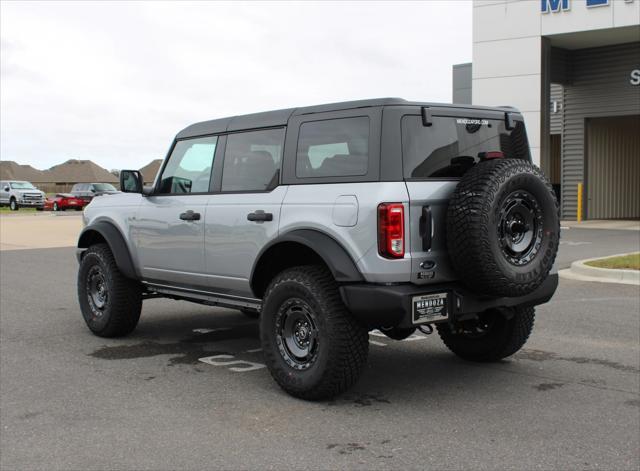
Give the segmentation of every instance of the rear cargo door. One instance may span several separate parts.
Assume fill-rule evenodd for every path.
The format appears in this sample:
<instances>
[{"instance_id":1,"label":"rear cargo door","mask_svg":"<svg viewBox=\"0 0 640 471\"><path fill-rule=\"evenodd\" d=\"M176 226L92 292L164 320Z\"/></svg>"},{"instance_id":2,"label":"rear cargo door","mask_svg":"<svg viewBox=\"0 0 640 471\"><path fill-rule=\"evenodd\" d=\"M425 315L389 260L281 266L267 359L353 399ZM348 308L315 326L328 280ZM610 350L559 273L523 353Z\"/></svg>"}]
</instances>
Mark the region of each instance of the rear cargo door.
<instances>
[{"instance_id":1,"label":"rear cargo door","mask_svg":"<svg viewBox=\"0 0 640 471\"><path fill-rule=\"evenodd\" d=\"M405 115L401 118L401 132L404 178L406 183L410 201L409 215L410 221L409 243L412 260L412 281L417 284L449 281L456 278L449 265L446 238L446 216L449 200L460 178L483 158L512 157L530 159L524 125L521 121L513 121L513 129L508 131L504 112L467 109L429 109L424 113L420 113L421 108L415 107L420 114ZM462 227L455 230L466 230Z\"/></svg>"}]
</instances>

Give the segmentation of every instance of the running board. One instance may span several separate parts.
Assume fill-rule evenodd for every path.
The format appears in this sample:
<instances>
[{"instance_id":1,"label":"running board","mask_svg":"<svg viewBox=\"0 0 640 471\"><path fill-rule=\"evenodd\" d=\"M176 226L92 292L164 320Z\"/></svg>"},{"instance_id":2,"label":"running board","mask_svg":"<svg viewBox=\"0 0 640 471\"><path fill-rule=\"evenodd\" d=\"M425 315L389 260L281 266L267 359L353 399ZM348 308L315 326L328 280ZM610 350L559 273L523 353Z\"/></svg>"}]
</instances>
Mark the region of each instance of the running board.
<instances>
[{"instance_id":1,"label":"running board","mask_svg":"<svg viewBox=\"0 0 640 471\"><path fill-rule=\"evenodd\" d=\"M259 299L212 292L188 288L145 282L144 283L150 291L160 294L164 296L199 302L204 302L209 305L233 308L245 308L260 311L262 302Z\"/></svg>"}]
</instances>

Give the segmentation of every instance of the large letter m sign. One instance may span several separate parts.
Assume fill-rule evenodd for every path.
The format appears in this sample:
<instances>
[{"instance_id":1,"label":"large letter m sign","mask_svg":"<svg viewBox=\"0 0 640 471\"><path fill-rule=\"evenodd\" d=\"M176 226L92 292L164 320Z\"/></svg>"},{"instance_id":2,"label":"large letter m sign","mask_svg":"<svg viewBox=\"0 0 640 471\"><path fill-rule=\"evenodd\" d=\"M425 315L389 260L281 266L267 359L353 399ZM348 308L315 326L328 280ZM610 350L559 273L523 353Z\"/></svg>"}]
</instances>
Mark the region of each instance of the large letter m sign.
<instances>
[{"instance_id":1,"label":"large letter m sign","mask_svg":"<svg viewBox=\"0 0 640 471\"><path fill-rule=\"evenodd\" d=\"M549 11L553 12L557 12L561 10L561 9L565 11L570 9L569 2L571 0L541 0L541 13L548 13Z\"/></svg>"}]
</instances>

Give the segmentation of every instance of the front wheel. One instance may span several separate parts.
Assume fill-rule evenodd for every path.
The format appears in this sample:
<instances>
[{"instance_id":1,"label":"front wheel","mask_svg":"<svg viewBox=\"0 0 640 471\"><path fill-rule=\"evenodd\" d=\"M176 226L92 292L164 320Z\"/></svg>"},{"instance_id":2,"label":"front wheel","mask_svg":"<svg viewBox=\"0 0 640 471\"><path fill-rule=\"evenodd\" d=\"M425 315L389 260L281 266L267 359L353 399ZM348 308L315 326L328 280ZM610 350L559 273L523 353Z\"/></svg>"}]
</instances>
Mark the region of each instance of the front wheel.
<instances>
[{"instance_id":1,"label":"front wheel","mask_svg":"<svg viewBox=\"0 0 640 471\"><path fill-rule=\"evenodd\" d=\"M16 211L20 208L19 207L15 198L11 198L9 206L11 211Z\"/></svg>"},{"instance_id":2,"label":"front wheel","mask_svg":"<svg viewBox=\"0 0 640 471\"><path fill-rule=\"evenodd\" d=\"M80 264L77 282L78 299L83 317L90 330L96 335L102 337L114 337L127 335L134 330L138 323L142 307L142 290L140 285L137 281L126 278L117 267L114 256L107 244L96 244L87 249L83 255Z\"/></svg>"},{"instance_id":3,"label":"front wheel","mask_svg":"<svg viewBox=\"0 0 640 471\"><path fill-rule=\"evenodd\" d=\"M54 202L53 207L53 211L59 211L59 207L57 202Z\"/></svg>"},{"instance_id":4,"label":"front wheel","mask_svg":"<svg viewBox=\"0 0 640 471\"><path fill-rule=\"evenodd\" d=\"M464 321L455 332L448 323L437 323L436 327L439 335L447 347L458 356L466 360L480 362L489 362L498 361L515 353L525 344L533 328L535 313L534 307L516 307L509 309L492 309L479 314L477 319Z\"/></svg>"},{"instance_id":5,"label":"front wheel","mask_svg":"<svg viewBox=\"0 0 640 471\"><path fill-rule=\"evenodd\" d=\"M345 391L356 382L365 366L368 352L368 332L347 310L341 299L336 282L326 268L319 266L301 266L286 270L276 276L267 289L260 318L261 341L267 365L272 376L285 391L296 397L313 400L331 398Z\"/></svg>"}]
</instances>

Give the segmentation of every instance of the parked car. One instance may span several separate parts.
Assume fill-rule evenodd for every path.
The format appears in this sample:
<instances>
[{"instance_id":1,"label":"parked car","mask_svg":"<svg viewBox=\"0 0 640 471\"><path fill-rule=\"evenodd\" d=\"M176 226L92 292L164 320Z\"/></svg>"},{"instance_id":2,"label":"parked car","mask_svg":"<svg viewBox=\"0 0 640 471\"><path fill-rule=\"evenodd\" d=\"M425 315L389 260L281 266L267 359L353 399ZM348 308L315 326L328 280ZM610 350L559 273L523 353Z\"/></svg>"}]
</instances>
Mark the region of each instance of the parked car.
<instances>
[{"instance_id":1,"label":"parked car","mask_svg":"<svg viewBox=\"0 0 640 471\"><path fill-rule=\"evenodd\" d=\"M76 197L84 200L88 203L96 196L119 193L119 191L112 185L108 183L79 183L72 186L71 194Z\"/></svg>"},{"instance_id":2,"label":"parked car","mask_svg":"<svg viewBox=\"0 0 640 471\"><path fill-rule=\"evenodd\" d=\"M74 209L80 212L88 203L85 199L79 198L67 193L59 193L52 197L47 197L44 204L44 209L47 210L60 211L64 211L67 209Z\"/></svg>"},{"instance_id":3,"label":"parked car","mask_svg":"<svg viewBox=\"0 0 640 471\"><path fill-rule=\"evenodd\" d=\"M525 344L534 326L534 306L547 302L557 289L558 277L554 264L559 242L559 207L551 184L531 160L523 116L515 108L428 104L395 99L378 99L268 112L197 123L178 132L152 189L145 189L140 171L121 171L121 194L97 199L84 210L85 227L79 238L77 292L82 315L91 332L102 337L124 336L136 328L144 299L161 296L259 313L260 339L266 363L275 381L289 394L310 400L332 397L352 386L366 365L369 329L379 329L392 339L405 339L419 329L428 334L435 328L444 343L454 354L471 361L496 362L515 353Z\"/></svg>"},{"instance_id":4,"label":"parked car","mask_svg":"<svg viewBox=\"0 0 640 471\"><path fill-rule=\"evenodd\" d=\"M4 180L0 182L0 206L9 206L12 211L16 211L21 207L34 207L40 211L44 205L45 193L35 187L32 183L26 181Z\"/></svg>"}]
</instances>

